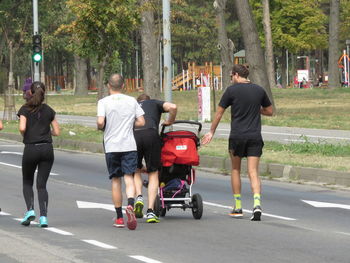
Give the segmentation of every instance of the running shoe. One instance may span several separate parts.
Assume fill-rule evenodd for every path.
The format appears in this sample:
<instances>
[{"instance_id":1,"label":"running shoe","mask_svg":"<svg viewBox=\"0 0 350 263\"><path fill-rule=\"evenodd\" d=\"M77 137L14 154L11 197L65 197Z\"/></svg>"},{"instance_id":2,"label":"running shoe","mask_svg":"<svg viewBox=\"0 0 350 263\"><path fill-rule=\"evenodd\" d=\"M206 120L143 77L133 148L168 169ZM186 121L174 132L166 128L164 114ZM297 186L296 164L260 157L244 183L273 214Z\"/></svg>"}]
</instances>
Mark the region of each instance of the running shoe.
<instances>
[{"instance_id":1,"label":"running shoe","mask_svg":"<svg viewBox=\"0 0 350 263\"><path fill-rule=\"evenodd\" d=\"M262 210L260 206L256 206L255 208L254 206L253 213L251 219L251 221L261 221Z\"/></svg>"},{"instance_id":2,"label":"running shoe","mask_svg":"<svg viewBox=\"0 0 350 263\"><path fill-rule=\"evenodd\" d=\"M136 199L135 206L134 210L136 218L143 218L143 210L142 212L144 205L143 198L142 196L138 196Z\"/></svg>"},{"instance_id":3,"label":"running shoe","mask_svg":"<svg viewBox=\"0 0 350 263\"><path fill-rule=\"evenodd\" d=\"M34 210L30 210L26 212L24 217L21 222L21 225L28 226L29 226L31 221L35 220L35 212Z\"/></svg>"},{"instance_id":4,"label":"running shoe","mask_svg":"<svg viewBox=\"0 0 350 263\"><path fill-rule=\"evenodd\" d=\"M242 209L236 209L234 208L229 214L231 217L236 218L243 218L243 213Z\"/></svg>"},{"instance_id":5,"label":"running shoe","mask_svg":"<svg viewBox=\"0 0 350 263\"><path fill-rule=\"evenodd\" d=\"M127 226L129 230L135 230L137 226L137 223L133 207L130 205L128 205L126 209L126 214L128 219L127 220Z\"/></svg>"},{"instance_id":6,"label":"running shoe","mask_svg":"<svg viewBox=\"0 0 350 263\"><path fill-rule=\"evenodd\" d=\"M146 215L146 220L147 218L146 222L149 223L159 223L160 221L158 217L153 213L155 212L148 212Z\"/></svg>"},{"instance_id":7,"label":"running shoe","mask_svg":"<svg viewBox=\"0 0 350 263\"><path fill-rule=\"evenodd\" d=\"M113 226L119 228L123 228L125 227L124 220L123 218L115 218L114 221Z\"/></svg>"},{"instance_id":8,"label":"running shoe","mask_svg":"<svg viewBox=\"0 0 350 263\"><path fill-rule=\"evenodd\" d=\"M46 216L41 216L39 220L39 227L46 228L44 227L48 227L48 221Z\"/></svg>"}]
</instances>

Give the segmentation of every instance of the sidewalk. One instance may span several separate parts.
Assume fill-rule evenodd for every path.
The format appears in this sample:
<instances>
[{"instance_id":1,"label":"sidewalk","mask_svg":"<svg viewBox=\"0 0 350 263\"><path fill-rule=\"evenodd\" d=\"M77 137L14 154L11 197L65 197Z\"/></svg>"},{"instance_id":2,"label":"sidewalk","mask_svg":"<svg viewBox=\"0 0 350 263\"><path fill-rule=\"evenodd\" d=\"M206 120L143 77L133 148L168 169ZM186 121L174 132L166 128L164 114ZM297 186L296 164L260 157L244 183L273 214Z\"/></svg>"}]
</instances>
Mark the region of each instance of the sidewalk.
<instances>
[{"instance_id":1,"label":"sidewalk","mask_svg":"<svg viewBox=\"0 0 350 263\"><path fill-rule=\"evenodd\" d=\"M270 163L260 163L260 173L263 177L285 181L291 181L300 183L309 182L315 183L324 186L338 188L350 188L350 173L348 172L333 171L324 169L310 168L287 165ZM229 174L231 170L231 162L229 157L225 158L221 157L207 156L200 156L200 164L199 169L208 170L216 173L225 174ZM88 152L97 153L103 153L103 148L102 143L95 143L70 140L65 140L58 138L54 138L54 147L64 149L77 149ZM1 139L4 139L16 141L22 141L22 137L18 134L5 133L1 133ZM246 161L243 159L242 168L242 174L246 174Z\"/></svg>"}]
</instances>

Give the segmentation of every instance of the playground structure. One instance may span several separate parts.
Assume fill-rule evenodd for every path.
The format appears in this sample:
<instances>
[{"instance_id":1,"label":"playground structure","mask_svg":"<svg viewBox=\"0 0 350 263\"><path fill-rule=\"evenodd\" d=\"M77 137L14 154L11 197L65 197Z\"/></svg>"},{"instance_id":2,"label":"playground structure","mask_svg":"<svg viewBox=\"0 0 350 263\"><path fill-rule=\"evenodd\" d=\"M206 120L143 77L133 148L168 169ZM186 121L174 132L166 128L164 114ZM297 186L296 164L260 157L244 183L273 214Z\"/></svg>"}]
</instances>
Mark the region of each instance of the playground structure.
<instances>
[{"instance_id":1,"label":"playground structure","mask_svg":"<svg viewBox=\"0 0 350 263\"><path fill-rule=\"evenodd\" d=\"M220 65L213 65L212 62L207 63L207 61L204 66L198 66L193 62L188 64L188 69L183 71L172 79L172 90L178 90L182 91L195 89L202 86L208 86L213 87L217 90L222 90L222 71Z\"/></svg>"}]
</instances>

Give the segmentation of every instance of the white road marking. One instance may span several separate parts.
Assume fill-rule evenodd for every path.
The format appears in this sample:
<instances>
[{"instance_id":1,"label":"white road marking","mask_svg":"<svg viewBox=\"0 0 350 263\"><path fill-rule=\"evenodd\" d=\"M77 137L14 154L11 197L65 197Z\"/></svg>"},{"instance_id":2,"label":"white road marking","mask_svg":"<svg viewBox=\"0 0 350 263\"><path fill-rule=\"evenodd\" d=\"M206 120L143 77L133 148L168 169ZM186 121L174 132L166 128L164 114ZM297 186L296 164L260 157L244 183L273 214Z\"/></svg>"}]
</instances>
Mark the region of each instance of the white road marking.
<instances>
[{"instance_id":1,"label":"white road marking","mask_svg":"<svg viewBox=\"0 0 350 263\"><path fill-rule=\"evenodd\" d=\"M111 211L115 211L115 209L114 205L110 204L96 203L93 202L79 201L78 200L76 201L78 208L87 209L85 208L94 209L103 209ZM125 209L126 209L126 206L121 207ZM125 214L125 213L124 209L122 212Z\"/></svg>"},{"instance_id":2,"label":"white road marking","mask_svg":"<svg viewBox=\"0 0 350 263\"><path fill-rule=\"evenodd\" d=\"M10 214L2 211L1 210L0 215L7 216L12 215Z\"/></svg>"},{"instance_id":3,"label":"white road marking","mask_svg":"<svg viewBox=\"0 0 350 263\"><path fill-rule=\"evenodd\" d=\"M345 235L350 236L350 233L344 232L336 232L336 233Z\"/></svg>"},{"instance_id":4,"label":"white road marking","mask_svg":"<svg viewBox=\"0 0 350 263\"><path fill-rule=\"evenodd\" d=\"M321 202L305 200L300 200L312 206L319 208L338 208L350 210L350 205L348 205L333 203Z\"/></svg>"},{"instance_id":5,"label":"white road marking","mask_svg":"<svg viewBox=\"0 0 350 263\"><path fill-rule=\"evenodd\" d=\"M15 220L20 222L20 220L21 222L23 218L12 218ZM31 221L31 224L38 225L39 223L35 221Z\"/></svg>"},{"instance_id":6,"label":"white road marking","mask_svg":"<svg viewBox=\"0 0 350 263\"><path fill-rule=\"evenodd\" d=\"M0 153L2 154L6 154L19 155L23 155L23 153L21 152L13 152L5 151L1 151Z\"/></svg>"},{"instance_id":7,"label":"white road marking","mask_svg":"<svg viewBox=\"0 0 350 263\"><path fill-rule=\"evenodd\" d=\"M96 240L81 240L83 241L90 244L103 248L108 249L117 249L117 247L112 246L98 241Z\"/></svg>"},{"instance_id":8,"label":"white road marking","mask_svg":"<svg viewBox=\"0 0 350 263\"><path fill-rule=\"evenodd\" d=\"M14 145L0 144L0 146L7 147L23 147L23 145L19 144L15 145L17 144Z\"/></svg>"},{"instance_id":9,"label":"white road marking","mask_svg":"<svg viewBox=\"0 0 350 263\"><path fill-rule=\"evenodd\" d=\"M73 236L73 234L69 232L61 230L57 228L53 227L47 227L49 228L44 228L45 230L53 232L59 234L67 236Z\"/></svg>"},{"instance_id":10,"label":"white road marking","mask_svg":"<svg viewBox=\"0 0 350 263\"><path fill-rule=\"evenodd\" d=\"M138 255L131 255L133 256L128 256L130 257L144 262L151 263L161 263L161 261L156 260L142 256Z\"/></svg>"},{"instance_id":11,"label":"white road marking","mask_svg":"<svg viewBox=\"0 0 350 263\"><path fill-rule=\"evenodd\" d=\"M281 216L271 214L263 212L263 216L266 216L279 219L290 221L294 221L297 220L297 219ZM232 209L232 207L218 204L204 201L202 202L206 205L217 207L228 209ZM243 209L243 211L248 213L252 213L252 211L250 210Z\"/></svg>"},{"instance_id":12,"label":"white road marking","mask_svg":"<svg viewBox=\"0 0 350 263\"><path fill-rule=\"evenodd\" d=\"M22 166L15 165L7 163L1 162L0 161L0 165L3 165L12 167L20 169L22 169ZM55 176L59 175L59 174L51 172L50 171L50 175L55 175ZM37 173L37 170L36 171Z\"/></svg>"}]
</instances>

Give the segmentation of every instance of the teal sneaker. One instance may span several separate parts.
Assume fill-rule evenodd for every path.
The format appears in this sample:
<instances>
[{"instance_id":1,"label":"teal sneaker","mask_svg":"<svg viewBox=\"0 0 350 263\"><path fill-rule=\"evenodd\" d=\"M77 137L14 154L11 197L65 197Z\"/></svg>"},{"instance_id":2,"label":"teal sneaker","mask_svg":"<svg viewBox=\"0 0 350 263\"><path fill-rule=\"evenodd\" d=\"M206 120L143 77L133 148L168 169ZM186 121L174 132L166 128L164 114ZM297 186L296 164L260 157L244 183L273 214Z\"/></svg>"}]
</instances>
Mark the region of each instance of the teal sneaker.
<instances>
[{"instance_id":1,"label":"teal sneaker","mask_svg":"<svg viewBox=\"0 0 350 263\"><path fill-rule=\"evenodd\" d=\"M143 218L143 209L144 205L143 198L142 196L138 196L136 199L134 210L136 218Z\"/></svg>"},{"instance_id":2,"label":"teal sneaker","mask_svg":"<svg viewBox=\"0 0 350 263\"><path fill-rule=\"evenodd\" d=\"M48 221L46 216L41 216L39 220L39 227L45 228L43 227L48 227Z\"/></svg>"},{"instance_id":3,"label":"teal sneaker","mask_svg":"<svg viewBox=\"0 0 350 263\"><path fill-rule=\"evenodd\" d=\"M24 217L21 222L21 225L28 226L29 226L31 221L35 220L36 214L35 216L35 212L34 210L30 210L26 212Z\"/></svg>"}]
</instances>

